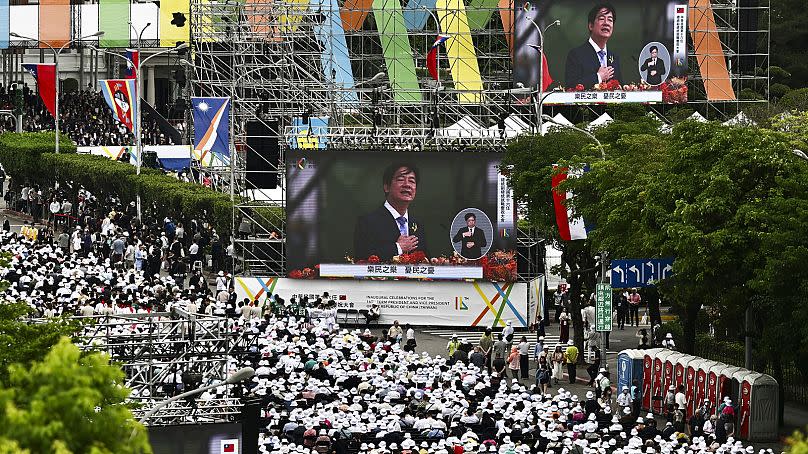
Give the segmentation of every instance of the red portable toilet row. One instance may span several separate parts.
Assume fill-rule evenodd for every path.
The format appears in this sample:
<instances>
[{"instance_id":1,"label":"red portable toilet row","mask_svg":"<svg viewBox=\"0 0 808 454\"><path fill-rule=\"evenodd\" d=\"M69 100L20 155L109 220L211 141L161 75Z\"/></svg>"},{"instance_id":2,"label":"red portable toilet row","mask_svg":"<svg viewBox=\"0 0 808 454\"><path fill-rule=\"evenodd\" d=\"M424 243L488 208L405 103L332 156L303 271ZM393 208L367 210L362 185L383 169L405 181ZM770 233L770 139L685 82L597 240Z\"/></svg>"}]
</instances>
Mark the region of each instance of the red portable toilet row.
<instances>
[{"instance_id":1,"label":"red portable toilet row","mask_svg":"<svg viewBox=\"0 0 808 454\"><path fill-rule=\"evenodd\" d=\"M664 413L664 398L671 386L676 390L679 386L683 386L687 402L686 417L690 418L706 399L710 404L710 414L714 414L725 397L730 397L736 410L738 433L740 437L754 441L776 439L777 433L778 388L776 381L772 377L745 369L681 353L671 350L657 348L643 351L642 366L642 408L655 413Z\"/></svg>"}]
</instances>

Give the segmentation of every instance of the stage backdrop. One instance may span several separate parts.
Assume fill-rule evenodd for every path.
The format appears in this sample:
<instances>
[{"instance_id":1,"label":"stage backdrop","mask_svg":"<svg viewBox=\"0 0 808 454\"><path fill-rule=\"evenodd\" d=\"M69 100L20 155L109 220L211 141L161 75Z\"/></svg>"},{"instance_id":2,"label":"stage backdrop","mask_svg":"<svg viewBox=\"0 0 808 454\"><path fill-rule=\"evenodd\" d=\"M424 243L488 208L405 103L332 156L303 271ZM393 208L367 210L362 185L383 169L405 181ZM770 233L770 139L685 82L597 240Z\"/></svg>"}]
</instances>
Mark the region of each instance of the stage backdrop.
<instances>
[{"instance_id":1,"label":"stage backdrop","mask_svg":"<svg viewBox=\"0 0 808 454\"><path fill-rule=\"evenodd\" d=\"M306 270L318 270L320 277L368 278L375 277L445 279L480 279L500 281L516 281L515 242L516 238L513 195L506 178L499 172L501 155L495 153L361 152L290 150L286 155L287 201L287 266L290 277L313 277ZM402 164L416 167L418 180L411 189L402 185L402 190L414 192L407 212L409 221L408 236L418 236L418 254L398 254L395 244L401 230L388 210L384 209L385 198L383 175L393 166L400 168ZM475 239L462 236L468 227L465 217L471 213L476 217ZM479 246L473 249L461 248L475 243Z\"/></svg>"},{"instance_id":2,"label":"stage backdrop","mask_svg":"<svg viewBox=\"0 0 808 454\"><path fill-rule=\"evenodd\" d=\"M687 103L687 36L688 2L683 0L611 0L616 17L606 44L606 65L615 69L615 79L599 84L591 68L600 66L593 47L589 44L588 15L597 2L590 0L577 0L541 2L537 0L514 2L514 84L521 83L528 87L536 87L539 81L539 34L533 22L543 30L547 28L544 38L544 48L549 74L554 82L545 88L547 92L559 87L565 91L549 94L544 104L569 103L609 103L626 102ZM652 68L645 64L652 60L651 47L658 51ZM548 27L556 20L560 21L559 25Z\"/></svg>"},{"instance_id":3,"label":"stage backdrop","mask_svg":"<svg viewBox=\"0 0 808 454\"><path fill-rule=\"evenodd\" d=\"M398 281L306 280L283 278L236 277L236 291L240 302L245 298L264 300L269 294L278 294L287 300L292 297L300 298L305 295L314 300L325 292L343 309L366 310L375 302L381 307L380 324L392 324L393 320L419 326L503 327L510 320L515 327L527 327L527 283L455 282L430 282Z\"/></svg>"}]
</instances>

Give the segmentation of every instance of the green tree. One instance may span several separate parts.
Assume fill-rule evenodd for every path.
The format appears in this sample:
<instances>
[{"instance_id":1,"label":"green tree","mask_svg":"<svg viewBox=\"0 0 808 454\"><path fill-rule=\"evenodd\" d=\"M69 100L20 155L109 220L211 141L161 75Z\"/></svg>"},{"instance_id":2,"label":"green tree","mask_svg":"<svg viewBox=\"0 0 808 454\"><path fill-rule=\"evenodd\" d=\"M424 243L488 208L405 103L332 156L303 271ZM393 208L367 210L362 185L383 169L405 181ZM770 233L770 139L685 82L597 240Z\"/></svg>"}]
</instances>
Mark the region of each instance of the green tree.
<instances>
[{"instance_id":1,"label":"green tree","mask_svg":"<svg viewBox=\"0 0 808 454\"><path fill-rule=\"evenodd\" d=\"M124 375L120 368L111 365L106 354L94 353L84 355L66 338L62 338L48 353L43 361L27 366L17 364L10 366L10 385L0 389L0 451L43 453L47 452L104 454L109 453L151 453L145 428L136 421L125 403L129 390L123 386Z\"/></svg>"}]
</instances>

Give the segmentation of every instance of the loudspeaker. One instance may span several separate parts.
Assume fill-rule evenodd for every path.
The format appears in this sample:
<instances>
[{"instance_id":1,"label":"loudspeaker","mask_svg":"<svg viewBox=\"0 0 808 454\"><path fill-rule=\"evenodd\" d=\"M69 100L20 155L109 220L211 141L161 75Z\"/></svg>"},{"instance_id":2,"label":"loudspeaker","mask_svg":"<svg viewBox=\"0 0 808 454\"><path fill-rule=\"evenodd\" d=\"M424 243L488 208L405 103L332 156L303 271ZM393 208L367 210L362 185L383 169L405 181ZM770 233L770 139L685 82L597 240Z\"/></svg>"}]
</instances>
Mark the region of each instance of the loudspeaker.
<instances>
[{"instance_id":1,"label":"loudspeaker","mask_svg":"<svg viewBox=\"0 0 808 454\"><path fill-rule=\"evenodd\" d=\"M742 73L753 73L757 64L756 57L749 54L754 54L758 53L758 40L762 35L757 32L759 21L759 0L739 0L738 5L739 38L738 49L739 56L738 61L738 71Z\"/></svg>"},{"instance_id":2,"label":"loudspeaker","mask_svg":"<svg viewBox=\"0 0 808 454\"><path fill-rule=\"evenodd\" d=\"M277 120L263 122L259 121L251 121L246 123L245 127L247 148L246 153L246 179L250 188L273 189L277 187L278 181L278 169L280 154L280 148L277 135L278 125Z\"/></svg>"},{"instance_id":3,"label":"loudspeaker","mask_svg":"<svg viewBox=\"0 0 808 454\"><path fill-rule=\"evenodd\" d=\"M262 404L261 399L256 397L252 397L244 400L244 405L241 412L242 430L242 454L258 454L259 423Z\"/></svg>"}]
</instances>

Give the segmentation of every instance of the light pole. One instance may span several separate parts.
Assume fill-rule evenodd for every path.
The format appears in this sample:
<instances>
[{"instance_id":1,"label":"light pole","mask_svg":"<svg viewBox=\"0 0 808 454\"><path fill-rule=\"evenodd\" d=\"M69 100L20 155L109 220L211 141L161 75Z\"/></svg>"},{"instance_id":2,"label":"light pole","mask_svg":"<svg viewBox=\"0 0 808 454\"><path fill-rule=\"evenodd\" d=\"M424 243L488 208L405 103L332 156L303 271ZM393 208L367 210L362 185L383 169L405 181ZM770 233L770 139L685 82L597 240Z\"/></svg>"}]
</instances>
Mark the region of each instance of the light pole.
<instances>
[{"instance_id":1,"label":"light pole","mask_svg":"<svg viewBox=\"0 0 808 454\"><path fill-rule=\"evenodd\" d=\"M136 139L136 175L140 175L142 160L142 146L141 133L142 129L141 122L141 112L142 110L140 96L140 78L142 66L149 60L155 57L174 51L183 49L188 47L188 43L183 43L173 48L167 49L153 54L144 59L138 58L137 66L130 59L123 55L97 48L92 49L122 58L128 62L136 68L135 80L137 101L136 118L136 129L135 133ZM141 220L141 208L140 195L138 192L137 197L137 210L138 220Z\"/></svg>"},{"instance_id":2,"label":"light pole","mask_svg":"<svg viewBox=\"0 0 808 454\"><path fill-rule=\"evenodd\" d=\"M545 98L543 94L544 89L543 84L544 62L544 34L548 29L561 23L560 20L556 20L551 23L542 30L532 17L529 16L525 18L538 30L539 42L538 46L532 45L530 46L537 49L539 53L539 75L538 92L536 109L538 134L542 136L543 103Z\"/></svg>"},{"instance_id":3,"label":"light pole","mask_svg":"<svg viewBox=\"0 0 808 454\"><path fill-rule=\"evenodd\" d=\"M154 415L158 411L173 402L222 386L230 384L235 384L248 379L255 375L255 370L251 367L245 367L240 369L223 381L220 381L185 392L162 401L153 406L144 416L140 418L138 422L142 424ZM130 436L130 440L137 434L134 428Z\"/></svg>"},{"instance_id":4,"label":"light pole","mask_svg":"<svg viewBox=\"0 0 808 454\"><path fill-rule=\"evenodd\" d=\"M59 108L60 85L59 74L59 64L58 66L60 52L70 45L71 43L95 37L100 37L104 35L104 31L97 31L95 33L70 40L65 43L57 50L46 41L20 35L14 32L9 32L10 36L37 42L45 45L50 49L53 54L54 60L55 84L55 103L54 107L55 121L55 153L58 154L60 149L59 144L60 121Z\"/></svg>"},{"instance_id":5,"label":"light pole","mask_svg":"<svg viewBox=\"0 0 808 454\"><path fill-rule=\"evenodd\" d=\"M801 150L797 149L793 149L795 150L792 150L792 154L804 160L808 161L808 155L806 155L806 153Z\"/></svg>"},{"instance_id":6,"label":"light pole","mask_svg":"<svg viewBox=\"0 0 808 454\"><path fill-rule=\"evenodd\" d=\"M586 135L596 143L601 152L601 157L602 161L606 162L606 156L605 149L600 141L590 132L573 125L562 124L554 121L550 116L544 114L543 119L547 121L563 127L572 129ZM601 283L606 283L607 277L607 272L609 268L608 261L608 252L604 250L600 252L601 264ZM600 341L601 345L602 362L604 368L608 369L608 362L606 359L606 335L602 332Z\"/></svg>"}]
</instances>

